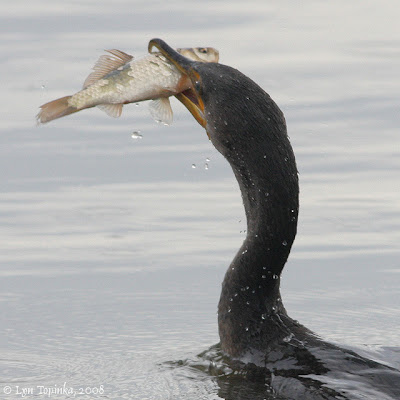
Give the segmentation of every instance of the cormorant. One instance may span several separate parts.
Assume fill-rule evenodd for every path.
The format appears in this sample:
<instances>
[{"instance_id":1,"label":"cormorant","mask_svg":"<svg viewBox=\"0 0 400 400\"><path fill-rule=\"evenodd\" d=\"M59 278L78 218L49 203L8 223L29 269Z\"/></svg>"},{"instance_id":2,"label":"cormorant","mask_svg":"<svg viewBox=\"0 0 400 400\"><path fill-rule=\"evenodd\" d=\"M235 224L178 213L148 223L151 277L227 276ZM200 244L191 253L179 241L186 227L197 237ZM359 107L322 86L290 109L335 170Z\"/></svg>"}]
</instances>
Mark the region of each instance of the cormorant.
<instances>
[{"instance_id":1,"label":"cormorant","mask_svg":"<svg viewBox=\"0 0 400 400\"><path fill-rule=\"evenodd\" d=\"M206 130L211 142L230 164L240 187L247 220L247 237L227 270L223 283L218 309L218 321L221 349L238 368L247 369L253 377L261 374L278 395L293 399L400 399L400 371L363 357L354 352L323 341L306 328L288 316L280 297L280 276L295 238L299 206L299 193L298 174L294 154L287 133L284 115L277 105L261 87L237 70L223 64L194 62L182 56L160 39L152 39L149 44L149 52L154 46L182 72L188 76L192 83L192 88L176 96Z\"/></svg>"}]
</instances>

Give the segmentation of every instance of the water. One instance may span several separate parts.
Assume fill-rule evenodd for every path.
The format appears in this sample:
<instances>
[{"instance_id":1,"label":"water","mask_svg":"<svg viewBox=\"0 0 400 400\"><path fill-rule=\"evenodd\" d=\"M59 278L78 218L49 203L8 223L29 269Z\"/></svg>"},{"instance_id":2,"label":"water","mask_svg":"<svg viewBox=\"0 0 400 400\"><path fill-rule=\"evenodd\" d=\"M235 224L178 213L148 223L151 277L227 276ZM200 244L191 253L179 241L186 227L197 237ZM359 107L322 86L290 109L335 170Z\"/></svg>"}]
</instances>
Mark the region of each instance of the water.
<instances>
[{"instance_id":1,"label":"water","mask_svg":"<svg viewBox=\"0 0 400 400\"><path fill-rule=\"evenodd\" d=\"M214 46L220 50L221 61L239 69L264 87L284 110L300 173L301 205L298 235L282 279L282 297L290 315L329 340L360 347L361 352L399 368L400 199L398 190L400 157L398 129L400 122L400 60L399 5L393 0L378 4L372 1L323 3L282 1L277 5L255 0L250 5L237 1L191 3L175 1L152 7L148 2L132 1L70 3L68 9L54 1L40 0L0 4L2 40L2 77L0 155L0 327L0 391L11 388L5 399L23 398L45 398L38 385L55 390L65 385L77 391L77 398L143 399L227 399L227 384L235 394L244 391L255 398L264 388L242 386L204 372L207 368L169 365L180 360L198 360L195 356L217 342L216 309L222 277L245 235L245 221L238 189L228 165L212 147L203 130L177 101L172 102L176 118L172 126L157 125L150 117L146 104L125 107L121 119L111 119L99 110L88 110L37 129L34 118L40 104L78 90L103 48L117 48L137 56L145 54L148 40L159 36L175 47ZM131 140L134 130L143 134L142 140Z\"/></svg>"}]
</instances>

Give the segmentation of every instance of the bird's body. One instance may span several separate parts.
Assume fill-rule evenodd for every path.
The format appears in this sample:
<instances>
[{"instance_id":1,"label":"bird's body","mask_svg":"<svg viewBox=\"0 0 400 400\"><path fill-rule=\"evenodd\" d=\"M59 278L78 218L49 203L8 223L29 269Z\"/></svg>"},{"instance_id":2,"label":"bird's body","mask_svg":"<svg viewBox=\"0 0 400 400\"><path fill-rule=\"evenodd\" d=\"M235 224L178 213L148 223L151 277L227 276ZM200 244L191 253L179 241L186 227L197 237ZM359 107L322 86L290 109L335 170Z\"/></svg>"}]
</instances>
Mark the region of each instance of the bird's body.
<instances>
[{"instance_id":1,"label":"bird's body","mask_svg":"<svg viewBox=\"0 0 400 400\"><path fill-rule=\"evenodd\" d=\"M245 365L252 364L270 373L268 382L277 393L294 399L358 399L360 388L372 398L387 399L400 399L400 372L360 356L353 352L325 342L299 323L288 316L280 295L280 275L288 257L296 234L299 208L299 190L297 169L294 154L288 138L284 116L276 104L264 90L237 70L224 65L206 66L195 65L201 79L201 98L204 105L205 127L213 144L229 162L240 187L247 220L247 236L227 271L223 283L218 309L218 321L221 349L233 359L238 360ZM348 382L349 377L357 376L357 385ZM225 84L221 88L221 77Z\"/></svg>"},{"instance_id":2,"label":"bird's body","mask_svg":"<svg viewBox=\"0 0 400 400\"><path fill-rule=\"evenodd\" d=\"M288 137L283 113L266 92L250 79L235 69L221 64L201 64L184 58L159 39L153 39L148 48L154 46L192 80L192 88L177 96L204 128L213 144L230 164L240 187L247 220L247 236L227 271L223 283L218 309L218 321L221 349L240 370L257 371L256 375L271 387L278 398L293 399L367 399L394 400L400 398L400 374L398 370L365 358L352 351L327 343L287 315L280 296L280 277L296 235L299 204L298 200L299 192L298 176L294 153ZM238 399L227 394L221 388L221 395L228 399Z\"/></svg>"}]
</instances>

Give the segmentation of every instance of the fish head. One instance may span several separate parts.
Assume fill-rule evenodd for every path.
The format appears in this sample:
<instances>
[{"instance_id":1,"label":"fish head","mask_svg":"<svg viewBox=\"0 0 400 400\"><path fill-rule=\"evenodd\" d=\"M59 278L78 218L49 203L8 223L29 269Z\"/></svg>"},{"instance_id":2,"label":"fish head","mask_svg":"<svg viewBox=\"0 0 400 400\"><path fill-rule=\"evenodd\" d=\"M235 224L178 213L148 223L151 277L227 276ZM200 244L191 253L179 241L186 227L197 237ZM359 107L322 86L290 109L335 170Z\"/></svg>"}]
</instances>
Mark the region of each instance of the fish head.
<instances>
[{"instance_id":1,"label":"fish head","mask_svg":"<svg viewBox=\"0 0 400 400\"><path fill-rule=\"evenodd\" d=\"M210 47L197 47L193 48L178 48L177 51L184 56L192 60L202 62L213 62L217 63L219 60L219 51L214 48Z\"/></svg>"}]
</instances>

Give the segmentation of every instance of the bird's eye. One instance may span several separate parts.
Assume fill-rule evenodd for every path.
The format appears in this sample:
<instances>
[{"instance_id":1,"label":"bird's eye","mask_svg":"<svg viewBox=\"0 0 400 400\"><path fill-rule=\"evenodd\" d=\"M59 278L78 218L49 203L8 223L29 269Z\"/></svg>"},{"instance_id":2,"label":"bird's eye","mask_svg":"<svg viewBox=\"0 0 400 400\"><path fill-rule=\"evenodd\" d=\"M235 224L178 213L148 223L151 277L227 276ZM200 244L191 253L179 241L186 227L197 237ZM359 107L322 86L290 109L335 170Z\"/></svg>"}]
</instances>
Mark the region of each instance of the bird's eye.
<instances>
[{"instance_id":1,"label":"bird's eye","mask_svg":"<svg viewBox=\"0 0 400 400\"><path fill-rule=\"evenodd\" d=\"M199 48L198 51L203 54L206 54L207 53L207 49L205 48Z\"/></svg>"},{"instance_id":2,"label":"bird's eye","mask_svg":"<svg viewBox=\"0 0 400 400\"><path fill-rule=\"evenodd\" d=\"M196 81L194 84L194 88L199 95L201 95L202 91L202 86L201 81Z\"/></svg>"}]
</instances>

